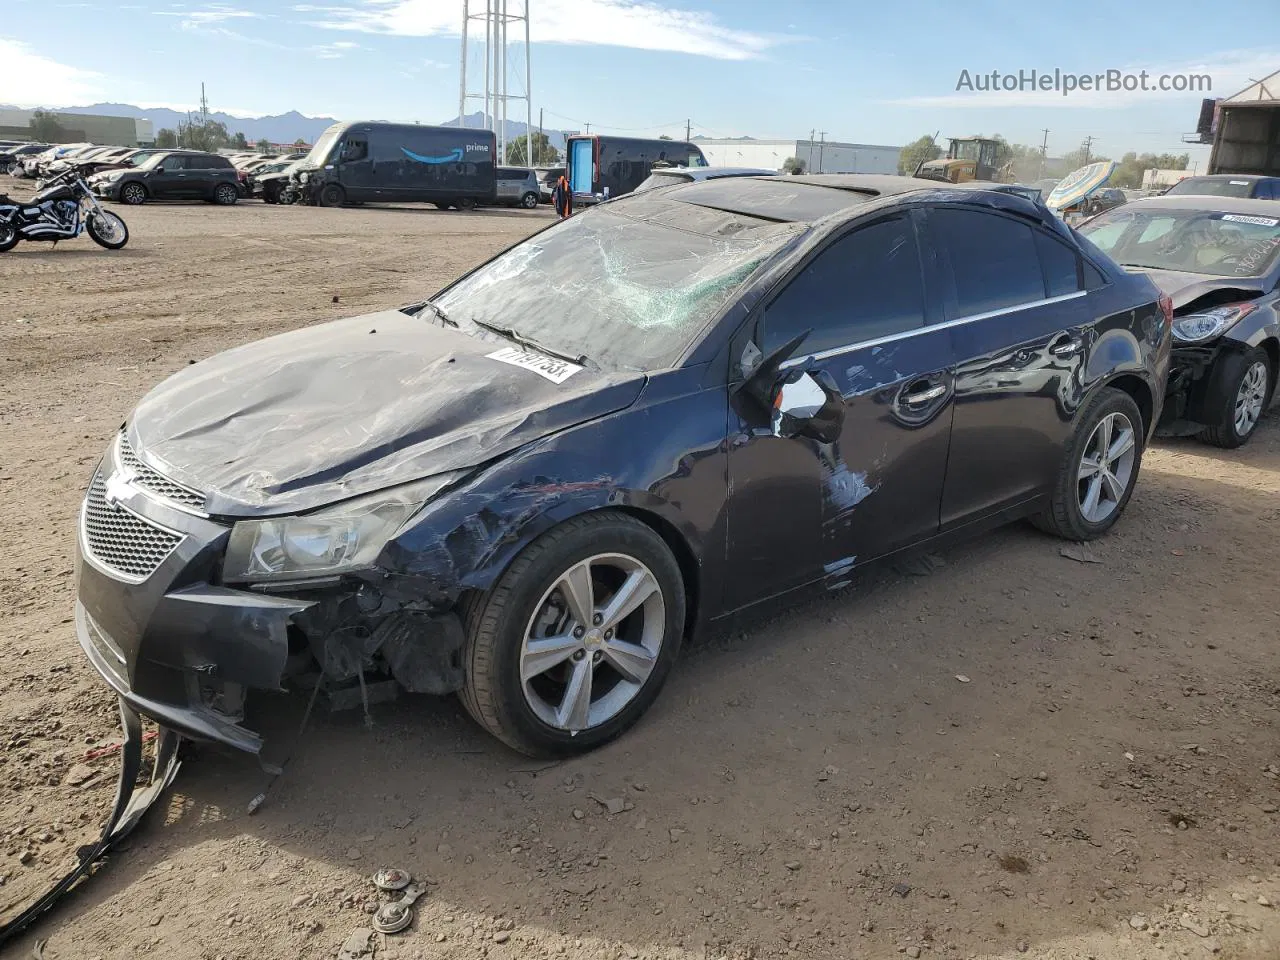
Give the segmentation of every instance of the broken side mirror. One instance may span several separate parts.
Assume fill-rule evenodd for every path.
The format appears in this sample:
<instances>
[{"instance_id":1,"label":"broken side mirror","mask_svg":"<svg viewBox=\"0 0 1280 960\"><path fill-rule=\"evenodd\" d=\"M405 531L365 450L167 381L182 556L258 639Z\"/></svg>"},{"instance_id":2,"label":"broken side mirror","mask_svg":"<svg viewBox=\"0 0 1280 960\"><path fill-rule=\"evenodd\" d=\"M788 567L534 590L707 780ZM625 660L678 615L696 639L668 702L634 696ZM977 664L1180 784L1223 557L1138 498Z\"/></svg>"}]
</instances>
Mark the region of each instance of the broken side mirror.
<instances>
[{"instance_id":1,"label":"broken side mirror","mask_svg":"<svg viewBox=\"0 0 1280 960\"><path fill-rule=\"evenodd\" d=\"M843 420L844 406L843 397L832 377L825 371L796 368L788 371L775 386L772 407L771 429L775 436L784 437L803 436L824 443L834 443L839 437Z\"/></svg>"}]
</instances>

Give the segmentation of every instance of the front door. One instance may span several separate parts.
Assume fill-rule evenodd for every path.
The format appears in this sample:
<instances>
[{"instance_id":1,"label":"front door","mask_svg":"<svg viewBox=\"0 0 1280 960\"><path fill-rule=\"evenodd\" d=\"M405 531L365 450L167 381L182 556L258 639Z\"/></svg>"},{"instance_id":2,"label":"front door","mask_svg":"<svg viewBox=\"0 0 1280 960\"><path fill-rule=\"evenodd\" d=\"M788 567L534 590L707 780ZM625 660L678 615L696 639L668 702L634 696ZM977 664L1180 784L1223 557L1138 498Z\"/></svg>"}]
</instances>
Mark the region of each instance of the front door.
<instances>
[{"instance_id":1,"label":"front door","mask_svg":"<svg viewBox=\"0 0 1280 960\"><path fill-rule=\"evenodd\" d=\"M180 199L191 195L187 182L186 157L181 154L173 154L163 158L147 179L147 187L152 198L159 200Z\"/></svg>"},{"instance_id":2,"label":"front door","mask_svg":"<svg viewBox=\"0 0 1280 960\"><path fill-rule=\"evenodd\" d=\"M1078 252L1060 238L1026 220L993 211L952 207L929 210L928 222L943 265L945 310L953 335L957 369L955 412L942 513L943 528L993 515L1047 492L1058 472L1084 390L1082 374L1094 341Z\"/></svg>"},{"instance_id":3,"label":"front door","mask_svg":"<svg viewBox=\"0 0 1280 960\"><path fill-rule=\"evenodd\" d=\"M954 381L949 330L933 325L940 315L930 288L913 215L900 213L855 227L811 256L766 306L755 336L766 354L806 330L812 331L790 362L828 373L845 399L841 435L830 445L806 438L780 438L740 411L730 426L730 570L738 566L741 576L730 576L727 603L733 608L813 580L842 583L852 567L932 537L938 530L951 421Z\"/></svg>"}]
</instances>

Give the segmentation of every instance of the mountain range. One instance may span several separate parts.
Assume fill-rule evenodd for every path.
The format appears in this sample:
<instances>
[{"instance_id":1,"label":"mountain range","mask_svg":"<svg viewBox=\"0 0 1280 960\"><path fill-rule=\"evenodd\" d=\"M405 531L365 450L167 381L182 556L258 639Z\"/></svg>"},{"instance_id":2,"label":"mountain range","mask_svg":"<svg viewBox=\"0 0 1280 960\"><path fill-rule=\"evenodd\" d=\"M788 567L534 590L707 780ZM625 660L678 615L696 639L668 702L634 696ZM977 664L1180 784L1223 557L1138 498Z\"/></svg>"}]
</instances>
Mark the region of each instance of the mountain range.
<instances>
[{"instance_id":1,"label":"mountain range","mask_svg":"<svg viewBox=\"0 0 1280 960\"><path fill-rule=\"evenodd\" d=\"M208 118L224 124L230 133L243 133L250 143L263 139L278 143L292 143L299 139L311 144L329 126L337 121L332 116L310 117L292 110L282 114L247 118L212 110ZM195 115L162 107L140 107L131 104L103 102L79 106L48 109L55 113L88 114L151 120L156 131L166 128L174 129ZM525 136L526 124L509 118L506 125L506 140ZM574 131L552 130L544 130L552 145L563 152L566 136ZM484 112L479 111L466 115L463 125L468 128L482 128L486 125ZM446 126L458 126L458 118L454 116L440 124Z\"/></svg>"}]
</instances>

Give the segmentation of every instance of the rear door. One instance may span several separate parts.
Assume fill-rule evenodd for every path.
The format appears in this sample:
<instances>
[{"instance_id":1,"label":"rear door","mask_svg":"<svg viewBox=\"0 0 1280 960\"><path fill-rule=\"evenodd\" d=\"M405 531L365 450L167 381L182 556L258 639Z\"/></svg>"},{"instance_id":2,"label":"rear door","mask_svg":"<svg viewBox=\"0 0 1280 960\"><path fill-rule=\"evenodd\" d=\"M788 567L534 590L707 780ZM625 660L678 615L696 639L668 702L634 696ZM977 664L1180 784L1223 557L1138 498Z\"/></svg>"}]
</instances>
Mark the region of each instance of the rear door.
<instances>
[{"instance_id":1,"label":"rear door","mask_svg":"<svg viewBox=\"0 0 1280 960\"><path fill-rule=\"evenodd\" d=\"M593 190L595 155L595 140L590 138L570 139L568 163L570 187L574 194L591 194Z\"/></svg>"},{"instance_id":2,"label":"rear door","mask_svg":"<svg viewBox=\"0 0 1280 960\"><path fill-rule=\"evenodd\" d=\"M950 332L935 323L941 316L930 280L932 255L921 245L914 216L903 211L856 227L826 245L790 277L765 307L755 338L766 354L804 331L812 331L790 364L809 363L835 380L845 403L842 435L831 445L804 438L779 438L738 415L730 436L730 558L729 603L737 607L754 600L739 583L757 590L767 570L769 595L824 577L835 583L853 566L924 540L937 532L951 422L952 381Z\"/></svg>"},{"instance_id":3,"label":"rear door","mask_svg":"<svg viewBox=\"0 0 1280 960\"><path fill-rule=\"evenodd\" d=\"M1094 339L1083 281L1083 264L1075 248L1047 230L1015 215L955 206L932 208L926 216L943 266L945 311L957 360L954 419L941 518L943 530L999 513L1047 492L1058 473L1083 391L1082 376Z\"/></svg>"}]
</instances>

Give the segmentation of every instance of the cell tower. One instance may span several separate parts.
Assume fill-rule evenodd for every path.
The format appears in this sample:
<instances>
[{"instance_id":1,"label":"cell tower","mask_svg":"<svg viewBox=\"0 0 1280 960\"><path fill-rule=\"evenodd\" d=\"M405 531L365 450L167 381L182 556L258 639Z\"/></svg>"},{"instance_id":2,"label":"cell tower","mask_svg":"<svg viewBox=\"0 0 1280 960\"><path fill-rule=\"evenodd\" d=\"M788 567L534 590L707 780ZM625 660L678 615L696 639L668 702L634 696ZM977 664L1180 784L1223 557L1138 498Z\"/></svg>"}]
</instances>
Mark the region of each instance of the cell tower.
<instances>
[{"instance_id":1,"label":"cell tower","mask_svg":"<svg viewBox=\"0 0 1280 960\"><path fill-rule=\"evenodd\" d=\"M459 125L464 125L469 100L483 100L483 126L495 132L499 154L497 163L505 163L510 106L512 102L524 101L526 108L526 160L528 167L533 165L529 0L463 0ZM483 45L483 89L470 89L468 77L469 56L475 47L478 68L480 45ZM524 74L523 93L511 93L510 79L519 87L519 68L522 64ZM508 39L514 23L516 38L513 45ZM473 68L471 80L476 80ZM522 46L523 57L518 56Z\"/></svg>"}]
</instances>

